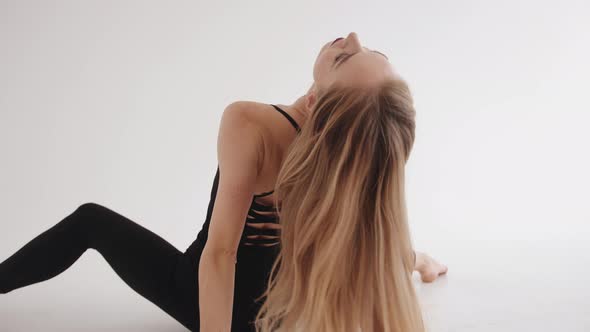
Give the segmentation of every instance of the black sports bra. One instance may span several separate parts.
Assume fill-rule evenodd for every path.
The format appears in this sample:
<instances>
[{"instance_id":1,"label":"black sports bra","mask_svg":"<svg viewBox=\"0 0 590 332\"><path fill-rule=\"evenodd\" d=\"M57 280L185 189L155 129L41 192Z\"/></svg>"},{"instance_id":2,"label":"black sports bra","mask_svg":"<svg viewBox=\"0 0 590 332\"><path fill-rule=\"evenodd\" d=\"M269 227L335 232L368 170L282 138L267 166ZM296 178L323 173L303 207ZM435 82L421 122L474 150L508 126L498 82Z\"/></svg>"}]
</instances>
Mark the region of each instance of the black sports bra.
<instances>
[{"instance_id":1,"label":"black sports bra","mask_svg":"<svg viewBox=\"0 0 590 332\"><path fill-rule=\"evenodd\" d=\"M301 129L300 128L296 121L286 112L277 106L273 104L270 105L273 106L273 107L287 118L297 131L299 133Z\"/></svg>"}]
</instances>

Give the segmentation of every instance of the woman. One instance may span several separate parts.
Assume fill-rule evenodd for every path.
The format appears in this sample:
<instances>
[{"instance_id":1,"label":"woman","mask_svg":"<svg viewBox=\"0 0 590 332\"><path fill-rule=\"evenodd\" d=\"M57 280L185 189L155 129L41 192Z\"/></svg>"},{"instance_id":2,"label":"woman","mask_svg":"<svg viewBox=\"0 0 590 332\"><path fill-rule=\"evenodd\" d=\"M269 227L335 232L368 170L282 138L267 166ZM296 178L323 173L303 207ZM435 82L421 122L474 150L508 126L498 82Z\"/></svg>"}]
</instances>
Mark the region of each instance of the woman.
<instances>
[{"instance_id":1,"label":"woman","mask_svg":"<svg viewBox=\"0 0 590 332\"><path fill-rule=\"evenodd\" d=\"M85 203L48 230L42 233L0 264L0 294L54 277L68 268L89 248L97 250L130 287L173 317L191 331L254 331L257 323L264 332L274 329L283 317L287 329L308 322L303 331L345 331L355 325L366 331L416 331L420 317L410 279L413 268L420 273L424 282L431 282L447 268L424 254L412 252L405 216L402 168L393 168L410 152L413 136L413 117L409 93L384 56L361 46L356 33L344 37L323 45L314 66L314 83L307 93L291 105L272 105L243 101L230 104L223 112L218 135L218 163L205 222L196 239L183 253L160 237L113 210L96 203ZM375 90L391 95L386 106L370 117L361 117L362 103L373 109ZM267 307L261 312L264 294L271 279L271 269L278 268L279 256L285 265L270 289ZM354 100L339 104L339 99L348 95ZM379 291L388 291L396 296L381 296ZM358 312L353 308L365 308L368 313ZM380 210L368 210L369 203ZM314 145L328 150L314 150ZM303 289L303 284L314 288Z\"/></svg>"},{"instance_id":2,"label":"woman","mask_svg":"<svg viewBox=\"0 0 590 332\"><path fill-rule=\"evenodd\" d=\"M257 316L256 325L260 331L378 331L415 332L426 330L411 279L412 270L418 269L424 281L430 282L448 269L420 252L414 257L407 221L404 187L404 167L412 148L415 134L415 113L411 94L406 83L394 70L384 54L362 47L355 33L350 33L346 39L337 39L322 48L314 66L314 84L308 94L289 108L299 122L306 122L300 134L290 145L276 181L275 194L281 201L279 213L281 222L280 251L271 271L264 303Z\"/></svg>"}]
</instances>

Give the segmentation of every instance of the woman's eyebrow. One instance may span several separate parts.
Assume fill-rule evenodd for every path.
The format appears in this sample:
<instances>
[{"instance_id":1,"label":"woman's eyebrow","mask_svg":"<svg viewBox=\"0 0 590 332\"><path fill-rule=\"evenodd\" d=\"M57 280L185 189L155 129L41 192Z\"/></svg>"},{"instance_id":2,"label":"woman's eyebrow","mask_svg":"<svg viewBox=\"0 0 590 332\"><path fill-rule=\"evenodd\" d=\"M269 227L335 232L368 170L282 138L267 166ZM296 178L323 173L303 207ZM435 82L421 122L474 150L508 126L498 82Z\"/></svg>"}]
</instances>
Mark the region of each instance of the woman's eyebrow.
<instances>
[{"instance_id":1,"label":"woman's eyebrow","mask_svg":"<svg viewBox=\"0 0 590 332\"><path fill-rule=\"evenodd\" d=\"M345 62L350 58L359 52L355 52L345 57L345 58L334 65L334 69L338 68L339 66ZM368 50L371 52L377 53L382 55L383 56L388 60L389 60L387 56L384 54L378 51L374 50Z\"/></svg>"}]
</instances>

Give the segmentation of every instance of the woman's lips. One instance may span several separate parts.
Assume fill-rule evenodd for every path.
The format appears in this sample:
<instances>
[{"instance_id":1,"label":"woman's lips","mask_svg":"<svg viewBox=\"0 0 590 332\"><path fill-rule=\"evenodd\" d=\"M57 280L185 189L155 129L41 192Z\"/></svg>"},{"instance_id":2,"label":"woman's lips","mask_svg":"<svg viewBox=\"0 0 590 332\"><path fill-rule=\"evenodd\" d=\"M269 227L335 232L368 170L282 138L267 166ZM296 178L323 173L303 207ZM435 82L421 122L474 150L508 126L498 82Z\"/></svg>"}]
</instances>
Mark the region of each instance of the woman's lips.
<instances>
[{"instance_id":1,"label":"woman's lips","mask_svg":"<svg viewBox=\"0 0 590 332\"><path fill-rule=\"evenodd\" d=\"M338 37L340 38L336 38L330 45L332 45L338 41L338 40L343 39L345 38L342 37Z\"/></svg>"}]
</instances>

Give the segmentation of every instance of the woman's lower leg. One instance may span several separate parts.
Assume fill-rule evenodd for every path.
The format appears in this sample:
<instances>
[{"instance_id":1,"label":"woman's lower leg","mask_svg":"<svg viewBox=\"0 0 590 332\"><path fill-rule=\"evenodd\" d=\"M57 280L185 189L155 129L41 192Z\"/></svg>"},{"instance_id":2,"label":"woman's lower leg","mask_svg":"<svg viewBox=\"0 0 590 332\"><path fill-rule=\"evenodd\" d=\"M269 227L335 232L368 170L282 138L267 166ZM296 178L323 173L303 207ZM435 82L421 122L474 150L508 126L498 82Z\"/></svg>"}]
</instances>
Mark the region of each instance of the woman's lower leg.
<instances>
[{"instance_id":1,"label":"woman's lower leg","mask_svg":"<svg viewBox=\"0 0 590 332\"><path fill-rule=\"evenodd\" d=\"M13 290L49 279L63 272L75 262L88 248L88 242L85 234L78 221L80 217L79 208L58 223L37 236L0 264L0 293L7 293Z\"/></svg>"}]
</instances>

